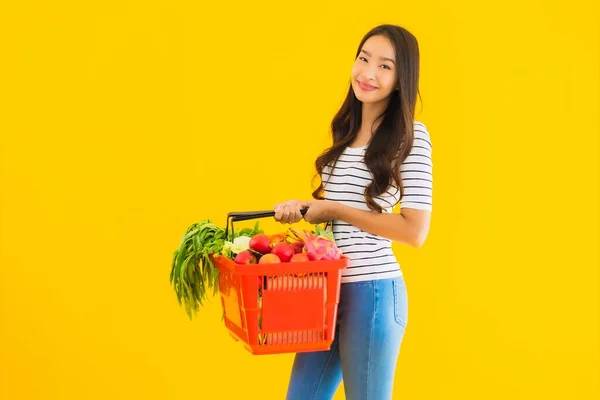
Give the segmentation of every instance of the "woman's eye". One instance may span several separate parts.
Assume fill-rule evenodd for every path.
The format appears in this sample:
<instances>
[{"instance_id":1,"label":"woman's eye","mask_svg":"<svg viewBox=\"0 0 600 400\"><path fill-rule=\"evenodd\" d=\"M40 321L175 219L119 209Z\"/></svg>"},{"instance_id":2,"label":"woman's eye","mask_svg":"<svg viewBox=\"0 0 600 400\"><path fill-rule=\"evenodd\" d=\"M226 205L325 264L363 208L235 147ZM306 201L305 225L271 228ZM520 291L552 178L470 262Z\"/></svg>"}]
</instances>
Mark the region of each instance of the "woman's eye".
<instances>
[{"instance_id":1,"label":"woman's eye","mask_svg":"<svg viewBox=\"0 0 600 400\"><path fill-rule=\"evenodd\" d=\"M384 66L386 69L391 70L391 67L388 66L384 64L381 66ZM367 62L366 58L364 57L359 57L359 60L363 60Z\"/></svg>"}]
</instances>

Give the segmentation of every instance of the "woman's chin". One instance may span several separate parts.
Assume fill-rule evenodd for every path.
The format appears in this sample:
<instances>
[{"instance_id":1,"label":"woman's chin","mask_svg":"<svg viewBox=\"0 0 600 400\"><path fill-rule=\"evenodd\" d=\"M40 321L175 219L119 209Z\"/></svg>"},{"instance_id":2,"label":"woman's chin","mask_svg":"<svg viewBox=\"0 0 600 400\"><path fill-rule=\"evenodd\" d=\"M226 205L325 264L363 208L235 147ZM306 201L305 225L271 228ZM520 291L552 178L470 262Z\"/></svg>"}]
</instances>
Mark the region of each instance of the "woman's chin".
<instances>
[{"instance_id":1,"label":"woman's chin","mask_svg":"<svg viewBox=\"0 0 600 400\"><path fill-rule=\"evenodd\" d=\"M358 92L355 92L355 95L358 100L364 103L374 103L378 101L379 101L379 99L369 95L369 94L360 93L360 91L356 91Z\"/></svg>"}]
</instances>

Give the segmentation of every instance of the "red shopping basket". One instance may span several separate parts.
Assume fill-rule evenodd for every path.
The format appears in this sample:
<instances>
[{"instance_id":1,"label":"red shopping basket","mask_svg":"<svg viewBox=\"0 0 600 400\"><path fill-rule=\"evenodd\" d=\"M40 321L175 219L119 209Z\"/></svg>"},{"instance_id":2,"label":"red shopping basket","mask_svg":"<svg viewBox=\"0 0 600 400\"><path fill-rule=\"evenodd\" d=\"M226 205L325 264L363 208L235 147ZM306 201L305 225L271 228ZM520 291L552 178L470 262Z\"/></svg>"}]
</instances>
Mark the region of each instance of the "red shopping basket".
<instances>
[{"instance_id":1,"label":"red shopping basket","mask_svg":"<svg viewBox=\"0 0 600 400\"><path fill-rule=\"evenodd\" d=\"M237 264L232 260L224 256L218 256L213 258L219 271L219 289L226 327L233 338L243 342L246 349L254 355L304 352L328 350L334 338L340 292L341 270L349 266L349 259L344 256L338 260L316 261L270 264ZM228 213L226 237L231 217L233 238L233 221L237 221L274 216L274 211L260 211L256 212Z\"/></svg>"}]
</instances>

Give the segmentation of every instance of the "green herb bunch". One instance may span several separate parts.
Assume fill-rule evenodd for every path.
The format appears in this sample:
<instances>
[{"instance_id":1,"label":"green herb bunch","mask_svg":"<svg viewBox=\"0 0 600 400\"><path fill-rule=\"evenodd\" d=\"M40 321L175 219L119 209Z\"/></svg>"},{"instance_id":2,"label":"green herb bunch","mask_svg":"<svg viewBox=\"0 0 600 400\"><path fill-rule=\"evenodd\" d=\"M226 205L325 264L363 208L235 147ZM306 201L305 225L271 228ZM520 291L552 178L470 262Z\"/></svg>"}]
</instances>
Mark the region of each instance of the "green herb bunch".
<instances>
[{"instance_id":1,"label":"green herb bunch","mask_svg":"<svg viewBox=\"0 0 600 400\"><path fill-rule=\"evenodd\" d=\"M208 299L208 293L212 290L212 297L218 293L219 271L215 266L212 256L223 255L231 258L231 253L223 249L225 242L229 239L224 236L226 231L207 219L191 225L186 230L179 246L173 253L170 276L170 282L174 289L180 306L183 305L190 320L197 314L204 300ZM246 228L235 232L234 237L243 236L253 236L264 231L259 230L259 225L257 221L254 228Z\"/></svg>"}]
</instances>

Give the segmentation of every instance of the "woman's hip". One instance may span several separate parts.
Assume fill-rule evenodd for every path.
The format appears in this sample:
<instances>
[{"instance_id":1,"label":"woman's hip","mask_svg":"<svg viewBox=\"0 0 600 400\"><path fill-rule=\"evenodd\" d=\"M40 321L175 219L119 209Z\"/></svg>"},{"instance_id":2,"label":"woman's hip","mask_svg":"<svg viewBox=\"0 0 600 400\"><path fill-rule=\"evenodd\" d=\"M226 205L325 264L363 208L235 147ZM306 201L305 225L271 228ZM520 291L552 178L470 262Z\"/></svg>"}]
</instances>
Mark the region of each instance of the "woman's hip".
<instances>
[{"instance_id":1,"label":"woman's hip","mask_svg":"<svg viewBox=\"0 0 600 400\"><path fill-rule=\"evenodd\" d=\"M377 325L383 328L394 330L405 330L408 320L408 295L406 286L403 276L398 277L358 282L345 283L341 285L340 298L338 309L338 324L343 328L355 330L368 329L376 332L377 326L368 325Z\"/></svg>"}]
</instances>

